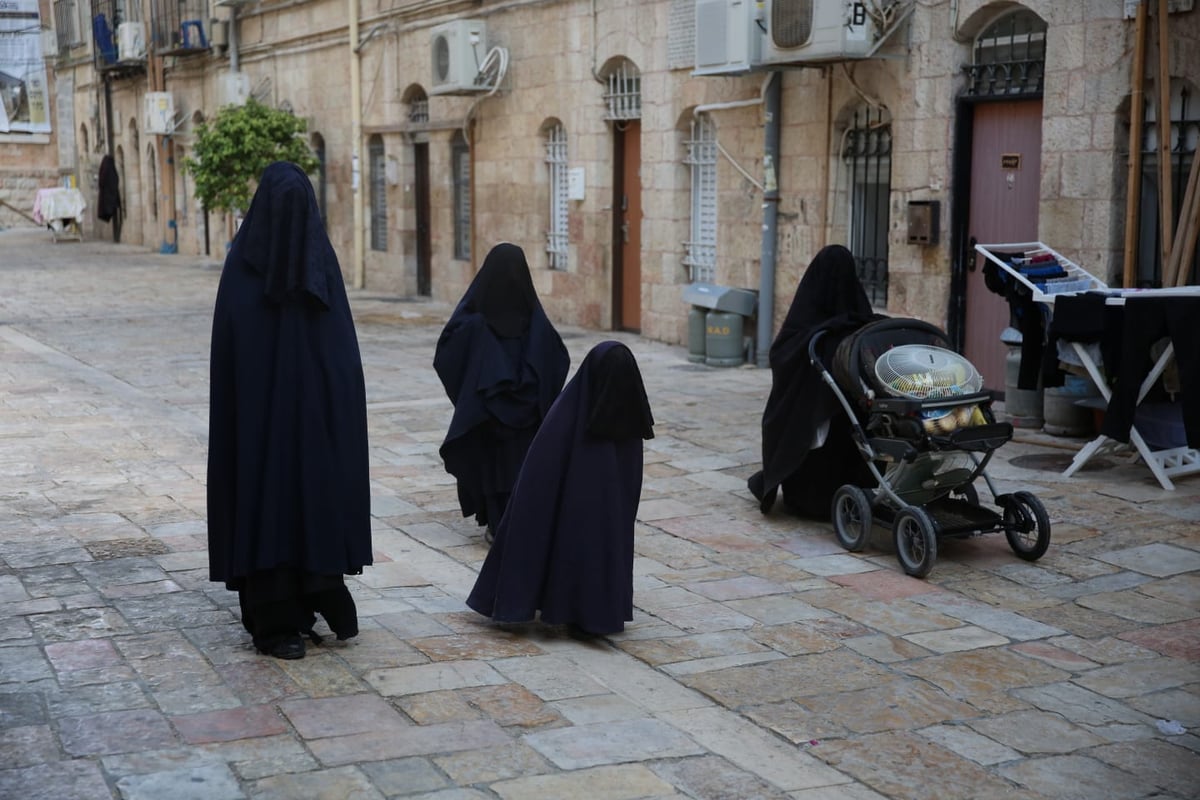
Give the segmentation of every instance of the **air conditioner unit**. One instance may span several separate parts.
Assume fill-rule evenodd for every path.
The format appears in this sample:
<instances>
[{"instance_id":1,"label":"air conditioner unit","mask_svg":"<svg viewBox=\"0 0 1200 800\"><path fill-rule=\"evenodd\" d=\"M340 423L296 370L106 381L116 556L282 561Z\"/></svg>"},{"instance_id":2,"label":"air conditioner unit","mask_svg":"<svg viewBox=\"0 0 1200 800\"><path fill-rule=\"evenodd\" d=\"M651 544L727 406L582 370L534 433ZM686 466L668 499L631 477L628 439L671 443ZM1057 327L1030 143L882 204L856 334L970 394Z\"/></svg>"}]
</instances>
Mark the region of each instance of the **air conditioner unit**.
<instances>
[{"instance_id":1,"label":"air conditioner unit","mask_svg":"<svg viewBox=\"0 0 1200 800\"><path fill-rule=\"evenodd\" d=\"M119 25L117 30L118 48L118 62L144 61L146 56L145 37L145 28L142 22L124 22Z\"/></svg>"},{"instance_id":2,"label":"air conditioner unit","mask_svg":"<svg viewBox=\"0 0 1200 800\"><path fill-rule=\"evenodd\" d=\"M874 45L878 35L873 21L867 13L867 4L859 0L766 0L765 15L767 34L764 44L761 62L767 64L826 62L850 60L866 57Z\"/></svg>"},{"instance_id":3,"label":"air conditioner unit","mask_svg":"<svg viewBox=\"0 0 1200 800\"><path fill-rule=\"evenodd\" d=\"M765 27L761 0L695 0L695 68L691 74L698 76L748 73L760 60Z\"/></svg>"},{"instance_id":4,"label":"air conditioner unit","mask_svg":"<svg viewBox=\"0 0 1200 800\"><path fill-rule=\"evenodd\" d=\"M175 108L172 95L168 92L147 92L144 97L145 111L144 130L149 134L166 135L172 133L174 129Z\"/></svg>"},{"instance_id":5,"label":"air conditioner unit","mask_svg":"<svg viewBox=\"0 0 1200 800\"><path fill-rule=\"evenodd\" d=\"M479 68L487 52L486 39L486 23L480 20L459 19L434 27L431 33L431 53L432 81L429 94L458 94L485 91L488 87L476 84Z\"/></svg>"},{"instance_id":6,"label":"air conditioner unit","mask_svg":"<svg viewBox=\"0 0 1200 800\"><path fill-rule=\"evenodd\" d=\"M250 94L250 77L248 73L240 72L223 72L218 76L217 87L217 103L218 107L230 105L245 105Z\"/></svg>"}]
</instances>

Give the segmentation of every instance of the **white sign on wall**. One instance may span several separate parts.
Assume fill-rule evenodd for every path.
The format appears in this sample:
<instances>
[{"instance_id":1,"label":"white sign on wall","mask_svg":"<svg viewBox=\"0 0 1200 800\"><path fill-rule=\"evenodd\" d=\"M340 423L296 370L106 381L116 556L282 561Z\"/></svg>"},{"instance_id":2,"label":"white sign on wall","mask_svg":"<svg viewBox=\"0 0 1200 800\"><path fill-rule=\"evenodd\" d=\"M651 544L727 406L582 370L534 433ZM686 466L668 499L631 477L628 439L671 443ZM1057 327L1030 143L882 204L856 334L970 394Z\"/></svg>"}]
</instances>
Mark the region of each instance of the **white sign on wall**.
<instances>
[{"instance_id":1,"label":"white sign on wall","mask_svg":"<svg viewBox=\"0 0 1200 800\"><path fill-rule=\"evenodd\" d=\"M43 59L40 14L37 0L0 0L0 133L9 132L47 133L51 131L49 96L47 74Z\"/></svg>"}]
</instances>

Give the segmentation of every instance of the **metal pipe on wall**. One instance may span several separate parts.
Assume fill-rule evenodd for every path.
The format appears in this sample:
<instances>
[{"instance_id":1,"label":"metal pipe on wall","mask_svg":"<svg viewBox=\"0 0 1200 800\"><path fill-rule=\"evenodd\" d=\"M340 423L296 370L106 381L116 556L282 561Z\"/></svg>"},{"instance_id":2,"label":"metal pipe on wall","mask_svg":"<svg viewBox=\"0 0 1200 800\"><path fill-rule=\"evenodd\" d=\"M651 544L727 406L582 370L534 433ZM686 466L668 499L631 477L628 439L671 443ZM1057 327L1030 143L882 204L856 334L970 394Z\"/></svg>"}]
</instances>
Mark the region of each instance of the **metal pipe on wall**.
<instances>
[{"instance_id":1,"label":"metal pipe on wall","mask_svg":"<svg viewBox=\"0 0 1200 800\"><path fill-rule=\"evenodd\" d=\"M765 100L765 129L762 239L759 296L758 294L756 361L758 367L769 367L769 352L772 340L777 246L777 227L779 192L777 179L780 149L780 137L781 89L782 77L780 72L774 71L766 87Z\"/></svg>"}]
</instances>

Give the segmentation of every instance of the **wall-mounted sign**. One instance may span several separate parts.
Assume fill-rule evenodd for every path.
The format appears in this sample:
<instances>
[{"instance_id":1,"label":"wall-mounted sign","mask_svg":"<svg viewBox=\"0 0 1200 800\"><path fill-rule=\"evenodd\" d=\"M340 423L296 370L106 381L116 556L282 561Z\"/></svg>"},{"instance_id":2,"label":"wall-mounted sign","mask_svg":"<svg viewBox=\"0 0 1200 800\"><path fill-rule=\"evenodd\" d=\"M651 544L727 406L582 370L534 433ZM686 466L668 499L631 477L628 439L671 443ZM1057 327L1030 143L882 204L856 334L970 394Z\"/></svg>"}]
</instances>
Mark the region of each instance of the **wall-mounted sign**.
<instances>
[{"instance_id":1,"label":"wall-mounted sign","mask_svg":"<svg viewBox=\"0 0 1200 800\"><path fill-rule=\"evenodd\" d=\"M1022 156L1018 153L1003 153L1001 156L1001 168L1005 170L1020 170Z\"/></svg>"},{"instance_id":2,"label":"wall-mounted sign","mask_svg":"<svg viewBox=\"0 0 1200 800\"><path fill-rule=\"evenodd\" d=\"M42 55L41 23L38 0L0 0L0 133L13 132L50 132L50 114L47 74Z\"/></svg>"}]
</instances>

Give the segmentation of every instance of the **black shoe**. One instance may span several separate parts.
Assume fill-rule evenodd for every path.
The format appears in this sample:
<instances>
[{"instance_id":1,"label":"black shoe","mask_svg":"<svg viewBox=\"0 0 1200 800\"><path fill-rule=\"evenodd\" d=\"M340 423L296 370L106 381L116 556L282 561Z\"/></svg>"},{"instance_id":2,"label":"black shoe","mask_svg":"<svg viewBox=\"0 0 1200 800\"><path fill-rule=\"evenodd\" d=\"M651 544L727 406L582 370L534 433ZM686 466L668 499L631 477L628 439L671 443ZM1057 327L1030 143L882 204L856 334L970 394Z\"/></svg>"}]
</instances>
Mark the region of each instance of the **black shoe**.
<instances>
[{"instance_id":1,"label":"black shoe","mask_svg":"<svg viewBox=\"0 0 1200 800\"><path fill-rule=\"evenodd\" d=\"M273 656L280 659L289 660L302 659L305 655L306 649L303 639L297 634L289 634L278 637L264 646L258 646L259 652Z\"/></svg>"}]
</instances>

